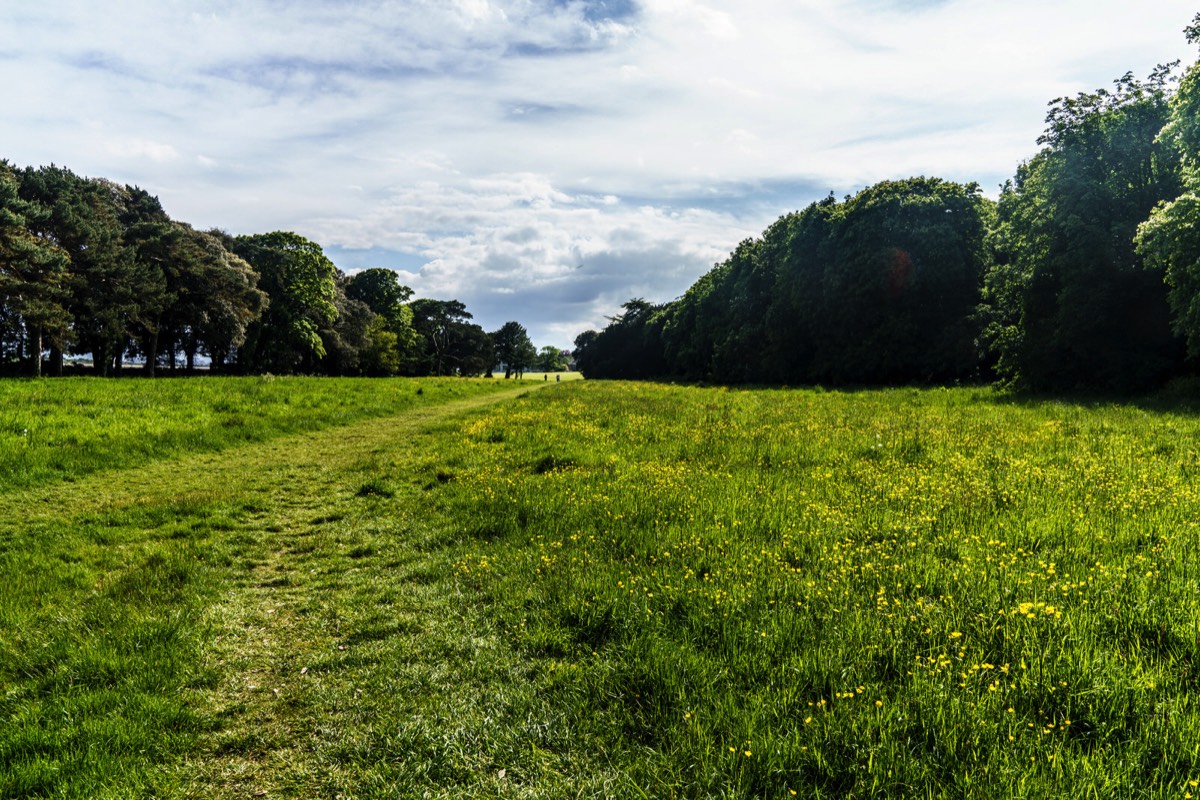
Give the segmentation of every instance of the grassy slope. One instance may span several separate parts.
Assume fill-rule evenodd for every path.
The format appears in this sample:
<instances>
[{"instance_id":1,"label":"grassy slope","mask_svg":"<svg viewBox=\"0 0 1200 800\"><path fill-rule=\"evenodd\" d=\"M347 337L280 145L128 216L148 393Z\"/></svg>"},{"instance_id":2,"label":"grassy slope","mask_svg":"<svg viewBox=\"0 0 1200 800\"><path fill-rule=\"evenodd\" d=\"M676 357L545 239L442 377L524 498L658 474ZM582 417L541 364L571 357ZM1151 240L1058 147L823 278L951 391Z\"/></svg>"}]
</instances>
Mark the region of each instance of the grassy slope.
<instances>
[{"instance_id":1,"label":"grassy slope","mask_svg":"<svg viewBox=\"0 0 1200 800\"><path fill-rule=\"evenodd\" d=\"M0 519L24 519L0 529L0 720L0 796L566 797L1013 796L1186 797L1200 773L1200 715L1193 702L1200 666L1200 587L1196 580L1198 421L1188 415L1053 403L1011 404L986 392L740 392L615 384L560 385L459 417L431 408L80 479L70 486L8 492Z\"/></svg>"}]
</instances>

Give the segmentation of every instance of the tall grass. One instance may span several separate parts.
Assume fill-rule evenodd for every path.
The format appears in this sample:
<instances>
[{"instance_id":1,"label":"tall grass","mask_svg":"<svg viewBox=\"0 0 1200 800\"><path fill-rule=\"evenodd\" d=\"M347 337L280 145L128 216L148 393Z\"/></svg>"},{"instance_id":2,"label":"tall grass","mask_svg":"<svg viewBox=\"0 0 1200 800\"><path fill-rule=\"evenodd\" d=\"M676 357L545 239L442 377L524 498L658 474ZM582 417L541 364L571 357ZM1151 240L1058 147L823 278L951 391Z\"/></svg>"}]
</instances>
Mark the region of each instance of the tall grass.
<instances>
[{"instance_id":1,"label":"tall grass","mask_svg":"<svg viewBox=\"0 0 1200 800\"><path fill-rule=\"evenodd\" d=\"M595 383L535 395L492 411L466 429L453 453L459 477L439 491L478 543L457 562L458 579L529 658L571 732L556 739L564 754L584 747L619 765L627 794L702 797L1066 796L1186 797L1200 777L1200 562L1199 423L1191 414L1053 402L1010 402L987 391L752 392Z\"/></svg>"}]
</instances>

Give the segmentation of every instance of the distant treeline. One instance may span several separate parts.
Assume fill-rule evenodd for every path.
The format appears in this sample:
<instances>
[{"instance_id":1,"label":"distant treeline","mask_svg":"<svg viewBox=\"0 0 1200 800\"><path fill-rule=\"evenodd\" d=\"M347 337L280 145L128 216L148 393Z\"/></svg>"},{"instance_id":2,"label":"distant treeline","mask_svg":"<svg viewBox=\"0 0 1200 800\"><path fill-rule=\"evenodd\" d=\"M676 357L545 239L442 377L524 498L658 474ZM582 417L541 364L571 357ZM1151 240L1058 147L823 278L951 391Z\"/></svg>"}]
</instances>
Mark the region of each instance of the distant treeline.
<instances>
[{"instance_id":1,"label":"distant treeline","mask_svg":"<svg viewBox=\"0 0 1200 800\"><path fill-rule=\"evenodd\" d=\"M553 347L537 353L522 326L512 321L491 335L475 324L462 302L412 298L393 271L376 267L348 276L339 271L317 244L289 231L235 237L218 230L203 232L168 217L157 198L136 187L82 177L58 166L18 169L0 160L0 372L11 374L62 374L65 356L89 356L97 374L112 375L134 358L151 377L161 368L193 370L201 358L216 372L364 375L480 375L502 362L507 371L562 368L566 359Z\"/></svg>"},{"instance_id":2,"label":"distant treeline","mask_svg":"<svg viewBox=\"0 0 1200 800\"><path fill-rule=\"evenodd\" d=\"M579 368L589 377L632 378L667 377L724 382L884 384L991 380L1037 390L1142 391L1195 368L1200 339L1200 67L1195 64L1178 77L1175 63L1157 68L1144 82L1127 73L1113 88L1053 101L1039 151L1005 184L997 203L983 197L978 187L925 178L880 183L840 202L832 196L779 219L758 238L746 241L675 301L659 305L634 298L603 331L587 331L575 340ZM1191 43L1200 42L1200 14L1186 32Z\"/></svg>"}]
</instances>

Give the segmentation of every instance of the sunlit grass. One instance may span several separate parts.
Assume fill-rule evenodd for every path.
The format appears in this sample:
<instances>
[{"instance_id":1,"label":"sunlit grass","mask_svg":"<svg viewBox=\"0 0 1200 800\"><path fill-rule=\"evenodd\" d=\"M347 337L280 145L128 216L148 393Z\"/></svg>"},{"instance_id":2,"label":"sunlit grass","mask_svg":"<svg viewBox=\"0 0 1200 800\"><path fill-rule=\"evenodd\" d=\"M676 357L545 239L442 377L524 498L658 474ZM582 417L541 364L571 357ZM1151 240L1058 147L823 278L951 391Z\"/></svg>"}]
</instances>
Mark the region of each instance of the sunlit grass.
<instances>
[{"instance_id":1,"label":"sunlit grass","mask_svg":"<svg viewBox=\"0 0 1200 800\"><path fill-rule=\"evenodd\" d=\"M1199 426L1193 415L1055 402L1009 402L983 390L826 393L799 391L744 392L593 383L495 409L466 429L455 456L467 463L447 492L457 517L472 520L480 544L457 563L460 583L482 600L541 672L547 688L579 721L606 720L592 744L650 795L800 796L1183 796L1200 773L1200 714L1193 695L1200 677Z\"/></svg>"},{"instance_id":2,"label":"sunlit grass","mask_svg":"<svg viewBox=\"0 0 1200 800\"><path fill-rule=\"evenodd\" d=\"M363 418L419 419L452 401L491 396L506 388L487 381L374 381L214 379L170 381L69 380L0 382L0 418L5 421L0 490L0 797L128 797L183 793L171 768L206 736L222 736L234 719L213 715L211 696L229 679L227 666L211 654L229 633L214 612L247 573L280 551L276 540L300 513L306 526L315 518L336 518L334 506L355 496L348 486L329 487L329 467L350 457L355 465L372 455L358 450L352 423ZM295 433L331 429L314 440Z\"/></svg>"},{"instance_id":3,"label":"sunlit grass","mask_svg":"<svg viewBox=\"0 0 1200 800\"><path fill-rule=\"evenodd\" d=\"M286 434L344 424L363 418L400 412L419 405L501 389L489 381L454 379L404 379L370 380L282 377L214 377L150 380L110 380L90 378L0 381L0 492L62 479L70 480L99 470L121 468L200 451L211 451Z\"/></svg>"},{"instance_id":4,"label":"sunlit grass","mask_svg":"<svg viewBox=\"0 0 1200 800\"><path fill-rule=\"evenodd\" d=\"M1200 568L1199 420L1186 409L1016 400L987 390L747 391L589 382L532 386L480 381L509 391L502 403L437 393L428 383L377 384L425 401L340 424L325 405L312 410L318 421L196 454L167 450L0 495L0 796L119 797L1155 797L1188 799L1200 777ZM326 395L352 398L369 380ZM178 419L199 418L203 408L178 408Z\"/></svg>"},{"instance_id":5,"label":"sunlit grass","mask_svg":"<svg viewBox=\"0 0 1200 800\"><path fill-rule=\"evenodd\" d=\"M574 371L550 372L533 371L524 373L518 378L514 375L508 380L515 380L545 382L553 382L557 383L568 381L582 380L584 377L582 373ZM494 379L504 381L503 374L495 374Z\"/></svg>"}]
</instances>

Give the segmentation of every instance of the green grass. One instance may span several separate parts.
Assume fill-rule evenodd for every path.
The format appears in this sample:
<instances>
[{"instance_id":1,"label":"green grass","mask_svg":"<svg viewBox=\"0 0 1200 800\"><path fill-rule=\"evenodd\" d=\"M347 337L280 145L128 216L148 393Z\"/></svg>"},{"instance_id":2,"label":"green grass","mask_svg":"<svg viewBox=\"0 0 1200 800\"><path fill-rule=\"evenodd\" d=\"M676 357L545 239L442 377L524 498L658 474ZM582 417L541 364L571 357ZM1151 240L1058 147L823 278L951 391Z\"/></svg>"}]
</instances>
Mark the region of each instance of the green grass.
<instances>
[{"instance_id":1,"label":"green grass","mask_svg":"<svg viewBox=\"0 0 1200 800\"><path fill-rule=\"evenodd\" d=\"M754 797L1030 796L1185 797L1200 774L1200 560L1199 425L1192 414L1054 402L1010 402L987 391L747 392L590 383L495 408L465 431L456 450L462 478L444 489L450 516L469 521L478 544L458 562L459 583L528 661L553 714L564 722L544 744L567 767L582 752L614 770L623 796Z\"/></svg>"},{"instance_id":2,"label":"green grass","mask_svg":"<svg viewBox=\"0 0 1200 800\"><path fill-rule=\"evenodd\" d=\"M503 389L489 381L452 379L432 380L397 379L372 381L265 376L247 378L211 377L147 381L85 378L0 381L0 492L60 480L72 480L99 470L127 468L154 460L260 441L280 435L335 426L370 417L398 413L416 406Z\"/></svg>"},{"instance_id":3,"label":"green grass","mask_svg":"<svg viewBox=\"0 0 1200 800\"><path fill-rule=\"evenodd\" d=\"M516 380L546 382L560 382L582 380L583 376L582 373L573 371L553 372L530 371L522 374L519 380L515 375L508 380ZM494 376L494 379L504 381L503 374L499 373Z\"/></svg>"},{"instance_id":4,"label":"green grass","mask_svg":"<svg viewBox=\"0 0 1200 800\"><path fill-rule=\"evenodd\" d=\"M299 501L313 519L337 502L323 484L337 448L360 460L352 422L373 417L419 419L454 402L477 402L506 389L488 381L348 381L220 378L178 381L29 381L0 383L10 428L19 431L16 446L10 440L0 472L6 477L0 508L0 797L123 797L160 792L175 782L162 768L195 749L202 736L224 730L225 720L211 713L208 699L227 672L210 655L227 634L212 611L245 574L275 550L262 539L285 533L282 508ZM296 438L295 432L331 429L322 438ZM314 465L312 476L295 471L304 458Z\"/></svg>"},{"instance_id":5,"label":"green grass","mask_svg":"<svg viewBox=\"0 0 1200 800\"><path fill-rule=\"evenodd\" d=\"M441 399L337 420L307 424L195 455L175 448L0 496L0 797L793 797L1186 797L1200 778L1200 574L1196 553L1200 538L1200 421L1186 409L1018 400L984 390L747 391L591 382L535 387L495 382L509 392ZM375 396L363 380L327 396Z\"/></svg>"}]
</instances>

